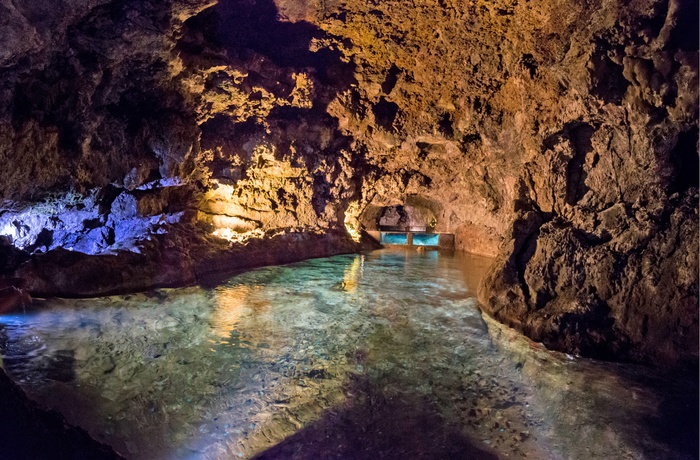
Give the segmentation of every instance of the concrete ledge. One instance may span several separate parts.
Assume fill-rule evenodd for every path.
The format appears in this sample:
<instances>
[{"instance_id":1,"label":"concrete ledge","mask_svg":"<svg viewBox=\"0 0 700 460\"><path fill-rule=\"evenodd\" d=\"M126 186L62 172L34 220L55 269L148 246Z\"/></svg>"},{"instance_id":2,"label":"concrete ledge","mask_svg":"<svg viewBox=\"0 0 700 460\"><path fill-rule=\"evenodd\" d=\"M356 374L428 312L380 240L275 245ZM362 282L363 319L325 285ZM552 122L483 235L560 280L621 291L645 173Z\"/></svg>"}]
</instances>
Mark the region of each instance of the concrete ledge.
<instances>
[{"instance_id":1,"label":"concrete ledge","mask_svg":"<svg viewBox=\"0 0 700 460\"><path fill-rule=\"evenodd\" d=\"M455 250L455 235L451 233L414 232L410 231L400 232L402 231L381 231L374 230L365 232L379 243L385 246L423 247L430 249L438 249ZM421 236L423 235L434 235L438 236L438 241L436 245L416 244L416 236ZM405 244L388 242L386 236L387 235L396 235L401 236L405 235Z\"/></svg>"}]
</instances>

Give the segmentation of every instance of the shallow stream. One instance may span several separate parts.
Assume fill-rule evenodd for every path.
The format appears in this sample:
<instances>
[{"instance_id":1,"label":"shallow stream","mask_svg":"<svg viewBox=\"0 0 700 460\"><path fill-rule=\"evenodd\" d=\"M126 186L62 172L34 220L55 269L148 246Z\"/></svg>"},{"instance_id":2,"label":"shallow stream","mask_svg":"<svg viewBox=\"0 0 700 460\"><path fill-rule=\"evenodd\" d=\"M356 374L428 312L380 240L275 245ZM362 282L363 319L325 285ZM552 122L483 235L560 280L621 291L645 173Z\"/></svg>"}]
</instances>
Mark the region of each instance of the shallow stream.
<instances>
[{"instance_id":1,"label":"shallow stream","mask_svg":"<svg viewBox=\"0 0 700 460\"><path fill-rule=\"evenodd\" d=\"M595 362L551 352L482 317L475 296L477 285L491 260L467 255L398 249L312 260L287 266L269 267L244 273L213 287L194 287L96 299L46 301L24 314L0 317L0 347L5 371L35 400L62 413L69 422L82 426L95 438L109 444L129 459L296 458L300 459L353 458L439 459L443 458L624 459L697 458L697 384L639 366Z\"/></svg>"}]
</instances>

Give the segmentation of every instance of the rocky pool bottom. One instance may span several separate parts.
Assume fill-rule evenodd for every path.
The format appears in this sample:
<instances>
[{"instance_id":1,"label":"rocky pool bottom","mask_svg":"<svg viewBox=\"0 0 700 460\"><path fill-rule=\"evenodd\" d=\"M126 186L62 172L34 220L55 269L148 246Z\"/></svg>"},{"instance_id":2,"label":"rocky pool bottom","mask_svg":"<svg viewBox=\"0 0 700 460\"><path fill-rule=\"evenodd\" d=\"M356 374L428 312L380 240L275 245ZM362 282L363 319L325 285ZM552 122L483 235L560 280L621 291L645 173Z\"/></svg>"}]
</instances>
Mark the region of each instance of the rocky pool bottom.
<instances>
[{"instance_id":1,"label":"rocky pool bottom","mask_svg":"<svg viewBox=\"0 0 700 460\"><path fill-rule=\"evenodd\" d=\"M490 261L476 256L409 250L383 250L361 255L346 255L254 270L215 286L157 290L140 294L94 299L45 301L23 314L0 317L0 347L5 372L33 399L59 413L129 459L310 458L497 458L570 459L617 458L677 459L698 458L698 379L676 376L641 366L591 361L548 351L481 315L475 298L477 285Z\"/></svg>"}]
</instances>

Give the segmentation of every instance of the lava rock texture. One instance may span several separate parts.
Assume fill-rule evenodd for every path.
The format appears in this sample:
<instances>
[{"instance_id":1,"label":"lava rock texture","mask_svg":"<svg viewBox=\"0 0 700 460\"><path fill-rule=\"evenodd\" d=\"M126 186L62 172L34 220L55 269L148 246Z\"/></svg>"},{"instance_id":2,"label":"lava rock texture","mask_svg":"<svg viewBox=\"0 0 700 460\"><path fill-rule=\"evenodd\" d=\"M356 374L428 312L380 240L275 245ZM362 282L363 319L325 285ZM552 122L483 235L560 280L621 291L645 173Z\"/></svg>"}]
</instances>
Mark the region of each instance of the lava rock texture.
<instances>
[{"instance_id":1,"label":"lava rock texture","mask_svg":"<svg viewBox=\"0 0 700 460\"><path fill-rule=\"evenodd\" d=\"M671 365L698 362L698 4L691 0L497 1L223 0L126 0L0 0L0 156L6 172L0 184L0 232L12 240L0 244L0 269L27 278L36 293L88 295L197 281L197 266L244 267L249 260L270 264L280 252L321 255L358 249L343 236L343 227L374 226L389 206L404 206L435 218L435 230L455 233L457 248L497 257L479 293L485 312L550 347L582 355ZM287 241L268 254L250 236ZM82 266L90 258L92 282L82 273L60 268ZM319 246L323 234L334 242Z\"/></svg>"}]
</instances>

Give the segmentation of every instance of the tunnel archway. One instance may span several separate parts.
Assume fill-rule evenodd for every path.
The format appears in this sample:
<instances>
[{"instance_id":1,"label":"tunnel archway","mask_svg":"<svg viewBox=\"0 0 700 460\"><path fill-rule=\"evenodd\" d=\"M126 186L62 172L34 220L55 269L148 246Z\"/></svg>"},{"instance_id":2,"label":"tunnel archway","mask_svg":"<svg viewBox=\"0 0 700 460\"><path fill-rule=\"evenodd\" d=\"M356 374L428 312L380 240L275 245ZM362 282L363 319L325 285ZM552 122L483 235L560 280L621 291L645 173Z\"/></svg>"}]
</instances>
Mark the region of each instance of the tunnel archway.
<instances>
[{"instance_id":1,"label":"tunnel archway","mask_svg":"<svg viewBox=\"0 0 700 460\"><path fill-rule=\"evenodd\" d=\"M438 203L424 197L411 195L401 200L388 200L367 205L360 216L360 221L364 229L375 231L413 231L430 232L439 230L440 225L441 207Z\"/></svg>"},{"instance_id":2,"label":"tunnel archway","mask_svg":"<svg viewBox=\"0 0 700 460\"><path fill-rule=\"evenodd\" d=\"M384 200L379 203L371 203L365 207L359 218L364 230L380 244L437 248L446 249L454 249L454 234L444 233L444 225L439 222L443 213L440 204L427 198L415 195L409 195L397 203L398 200Z\"/></svg>"},{"instance_id":3,"label":"tunnel archway","mask_svg":"<svg viewBox=\"0 0 700 460\"><path fill-rule=\"evenodd\" d=\"M408 205L383 206L378 215L377 226L379 230L392 231L422 231L422 232L434 230L437 223L437 219L430 209Z\"/></svg>"}]
</instances>

